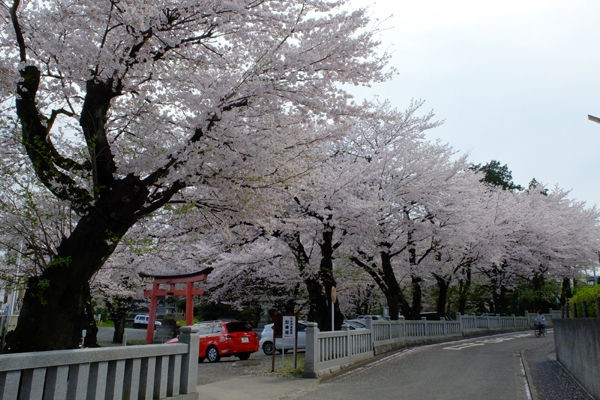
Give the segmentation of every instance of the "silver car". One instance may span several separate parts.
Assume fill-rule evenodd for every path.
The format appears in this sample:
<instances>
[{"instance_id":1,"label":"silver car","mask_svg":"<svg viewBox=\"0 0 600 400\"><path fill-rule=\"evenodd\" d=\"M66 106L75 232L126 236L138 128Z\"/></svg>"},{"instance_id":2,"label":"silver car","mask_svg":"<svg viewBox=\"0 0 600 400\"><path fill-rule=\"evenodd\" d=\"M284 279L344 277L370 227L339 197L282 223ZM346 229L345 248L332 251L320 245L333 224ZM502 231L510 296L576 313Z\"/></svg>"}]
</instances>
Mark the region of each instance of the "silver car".
<instances>
[{"instance_id":1,"label":"silver car","mask_svg":"<svg viewBox=\"0 0 600 400\"><path fill-rule=\"evenodd\" d=\"M260 339L259 345L260 347L266 355L272 355L274 350L273 341L273 323L264 326ZM300 320L297 325L297 349L305 349L306 345L306 325ZM277 351L279 352L283 352L294 349L294 338L277 338L275 342Z\"/></svg>"}]
</instances>

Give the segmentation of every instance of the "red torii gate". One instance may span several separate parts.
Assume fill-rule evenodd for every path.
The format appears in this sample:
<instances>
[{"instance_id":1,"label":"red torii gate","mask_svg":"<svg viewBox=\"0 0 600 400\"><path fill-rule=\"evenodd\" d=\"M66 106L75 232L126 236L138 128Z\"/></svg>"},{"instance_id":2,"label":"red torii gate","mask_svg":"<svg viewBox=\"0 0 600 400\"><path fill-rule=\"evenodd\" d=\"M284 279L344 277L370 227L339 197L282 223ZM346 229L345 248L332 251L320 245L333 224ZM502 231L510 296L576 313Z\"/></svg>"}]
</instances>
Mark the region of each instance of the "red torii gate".
<instances>
[{"instance_id":1,"label":"red torii gate","mask_svg":"<svg viewBox=\"0 0 600 400\"><path fill-rule=\"evenodd\" d=\"M193 325L193 296L205 294L203 290L194 288L194 283L205 281L214 268L207 268L201 271L187 274L165 275L154 275L143 273L138 274L143 278L153 278L152 289L144 291L144 295L151 297L148 328L147 327L146 343L150 345L153 341L154 330L156 319L158 296L177 295L186 297L186 325ZM177 289L177 284L186 284L185 289ZM161 285L169 285L169 289L161 289Z\"/></svg>"}]
</instances>

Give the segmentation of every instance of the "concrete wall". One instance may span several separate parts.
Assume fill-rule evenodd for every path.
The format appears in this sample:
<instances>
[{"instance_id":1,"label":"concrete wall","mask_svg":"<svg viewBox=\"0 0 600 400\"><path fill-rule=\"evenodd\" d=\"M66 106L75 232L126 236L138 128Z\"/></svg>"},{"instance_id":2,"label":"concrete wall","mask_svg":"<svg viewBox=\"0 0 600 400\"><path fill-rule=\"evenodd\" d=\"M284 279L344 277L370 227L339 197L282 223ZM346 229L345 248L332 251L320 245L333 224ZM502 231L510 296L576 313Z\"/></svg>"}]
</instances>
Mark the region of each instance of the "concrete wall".
<instances>
[{"instance_id":1,"label":"concrete wall","mask_svg":"<svg viewBox=\"0 0 600 400\"><path fill-rule=\"evenodd\" d=\"M600 399L600 318L583 318L579 319L554 319L554 333L557 359L595 398Z\"/></svg>"}]
</instances>

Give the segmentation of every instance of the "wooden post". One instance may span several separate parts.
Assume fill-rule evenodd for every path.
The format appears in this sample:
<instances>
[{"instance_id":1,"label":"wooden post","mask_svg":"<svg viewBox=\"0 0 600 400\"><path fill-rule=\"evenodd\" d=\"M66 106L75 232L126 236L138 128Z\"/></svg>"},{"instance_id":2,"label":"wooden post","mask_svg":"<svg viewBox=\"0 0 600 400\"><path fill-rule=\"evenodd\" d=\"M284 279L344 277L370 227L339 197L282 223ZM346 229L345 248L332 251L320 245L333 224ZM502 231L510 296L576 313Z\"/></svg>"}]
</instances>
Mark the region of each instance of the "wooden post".
<instances>
[{"instance_id":1,"label":"wooden post","mask_svg":"<svg viewBox=\"0 0 600 400\"><path fill-rule=\"evenodd\" d=\"M193 282L187 282L186 287L186 325L191 326L193 323L194 312L193 307Z\"/></svg>"},{"instance_id":2,"label":"wooden post","mask_svg":"<svg viewBox=\"0 0 600 400\"><path fill-rule=\"evenodd\" d=\"M154 282L152 286L151 298L149 314L149 321L147 329L146 340L146 344L152 344L153 342L154 329L155 325L157 308L157 295L159 287L159 283Z\"/></svg>"}]
</instances>

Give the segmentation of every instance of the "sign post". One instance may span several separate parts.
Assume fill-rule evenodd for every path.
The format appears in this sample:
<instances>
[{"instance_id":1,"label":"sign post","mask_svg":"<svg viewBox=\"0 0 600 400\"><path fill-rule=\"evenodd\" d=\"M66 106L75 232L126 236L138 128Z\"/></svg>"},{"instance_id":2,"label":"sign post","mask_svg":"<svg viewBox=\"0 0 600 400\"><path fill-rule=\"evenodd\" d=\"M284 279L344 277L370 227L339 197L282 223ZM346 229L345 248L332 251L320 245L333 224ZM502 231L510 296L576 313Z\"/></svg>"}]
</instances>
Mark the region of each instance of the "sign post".
<instances>
[{"instance_id":1,"label":"sign post","mask_svg":"<svg viewBox=\"0 0 600 400\"><path fill-rule=\"evenodd\" d=\"M296 352L297 348L296 337L297 339L296 330L296 316L283 316L283 321L282 338L287 339L293 339L294 364L296 364ZM285 349L283 349L282 354L285 353Z\"/></svg>"},{"instance_id":2,"label":"sign post","mask_svg":"<svg viewBox=\"0 0 600 400\"><path fill-rule=\"evenodd\" d=\"M273 315L273 320L274 324L273 329L273 342L272 363L272 367L271 372L274 372L275 368L276 342L277 338L282 338L283 324L283 317L280 311L276 311Z\"/></svg>"},{"instance_id":3,"label":"sign post","mask_svg":"<svg viewBox=\"0 0 600 400\"><path fill-rule=\"evenodd\" d=\"M335 331L335 323L334 325L335 320L335 316L334 303L335 303L337 299L337 295L336 288L335 286L332 286L331 291L331 331Z\"/></svg>"}]
</instances>

